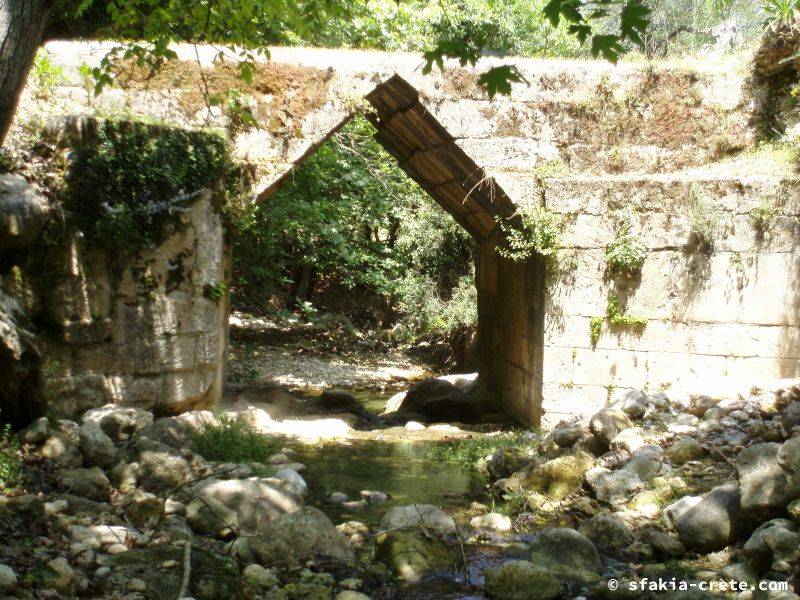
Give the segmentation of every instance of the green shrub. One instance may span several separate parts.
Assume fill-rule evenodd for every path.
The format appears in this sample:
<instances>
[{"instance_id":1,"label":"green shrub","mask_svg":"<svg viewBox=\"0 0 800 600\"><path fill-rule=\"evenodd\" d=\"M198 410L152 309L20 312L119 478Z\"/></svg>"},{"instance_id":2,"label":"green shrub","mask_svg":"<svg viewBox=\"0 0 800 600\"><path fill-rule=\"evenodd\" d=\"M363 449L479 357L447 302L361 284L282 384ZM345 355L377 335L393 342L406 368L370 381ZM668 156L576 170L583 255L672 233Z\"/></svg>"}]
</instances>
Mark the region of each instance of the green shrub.
<instances>
[{"instance_id":1,"label":"green shrub","mask_svg":"<svg viewBox=\"0 0 800 600\"><path fill-rule=\"evenodd\" d=\"M708 247L712 247L722 222L722 211L720 207L714 203L712 199L706 194L699 190L697 187L693 186L691 190L691 199L689 209L689 223L691 231L700 243Z\"/></svg>"},{"instance_id":2,"label":"green shrub","mask_svg":"<svg viewBox=\"0 0 800 600\"><path fill-rule=\"evenodd\" d=\"M48 51L41 48L38 52L30 73L30 77L33 84L33 93L36 98L48 100L55 87L65 80L63 68L55 66L49 57Z\"/></svg>"},{"instance_id":3,"label":"green shrub","mask_svg":"<svg viewBox=\"0 0 800 600\"><path fill-rule=\"evenodd\" d=\"M204 297L212 301L216 304L223 300L227 291L227 284L223 281L205 284L203 291Z\"/></svg>"},{"instance_id":4,"label":"green shrub","mask_svg":"<svg viewBox=\"0 0 800 600\"><path fill-rule=\"evenodd\" d=\"M593 317L590 321L590 339L593 346L596 345L599 340L601 334L603 322L603 317Z\"/></svg>"},{"instance_id":5,"label":"green shrub","mask_svg":"<svg viewBox=\"0 0 800 600\"><path fill-rule=\"evenodd\" d=\"M200 454L208 460L219 462L241 463L264 462L281 447L281 443L259 432L240 418L231 418L221 414L219 418L219 424L206 426L200 433L190 434L190 438L196 446Z\"/></svg>"},{"instance_id":6,"label":"green shrub","mask_svg":"<svg viewBox=\"0 0 800 600\"><path fill-rule=\"evenodd\" d=\"M224 177L230 166L227 140L220 134L203 131L189 131L149 125L137 122L107 120L98 124L95 130L82 141L75 143L65 178L67 184L65 206L77 225L90 240L113 253L123 254L159 244L179 221L179 216L198 195L202 189L213 185Z\"/></svg>"},{"instance_id":7,"label":"green shrub","mask_svg":"<svg viewBox=\"0 0 800 600\"><path fill-rule=\"evenodd\" d=\"M620 227L614 240L606 246L605 254L607 266L614 273L631 275L640 272L646 258L648 250L647 244L643 236L632 232L630 226L626 223Z\"/></svg>"},{"instance_id":8,"label":"green shrub","mask_svg":"<svg viewBox=\"0 0 800 600\"><path fill-rule=\"evenodd\" d=\"M498 247L499 255L514 261L525 261L535 254L546 256L552 255L559 247L564 224L564 217L557 213L552 212L543 207L530 207L518 210L517 214L520 220L519 226L515 226L507 220L497 216L496 220L504 237L504 244Z\"/></svg>"},{"instance_id":9,"label":"green shrub","mask_svg":"<svg viewBox=\"0 0 800 600\"><path fill-rule=\"evenodd\" d=\"M631 316L620 312L618 305L618 298L616 294L612 294L609 299L607 307L607 317L611 326L626 327L637 329L644 328L647 324L647 318Z\"/></svg>"},{"instance_id":10,"label":"green shrub","mask_svg":"<svg viewBox=\"0 0 800 600\"><path fill-rule=\"evenodd\" d=\"M21 474L23 463L19 447L19 442L17 436L11 432L11 424L5 424L0 432L0 492L9 490L14 488L18 482Z\"/></svg>"},{"instance_id":11,"label":"green shrub","mask_svg":"<svg viewBox=\"0 0 800 600\"><path fill-rule=\"evenodd\" d=\"M764 234L770 230L774 223L775 219L778 214L778 209L765 201L751 209L748 213L753 225L760 234Z\"/></svg>"}]
</instances>

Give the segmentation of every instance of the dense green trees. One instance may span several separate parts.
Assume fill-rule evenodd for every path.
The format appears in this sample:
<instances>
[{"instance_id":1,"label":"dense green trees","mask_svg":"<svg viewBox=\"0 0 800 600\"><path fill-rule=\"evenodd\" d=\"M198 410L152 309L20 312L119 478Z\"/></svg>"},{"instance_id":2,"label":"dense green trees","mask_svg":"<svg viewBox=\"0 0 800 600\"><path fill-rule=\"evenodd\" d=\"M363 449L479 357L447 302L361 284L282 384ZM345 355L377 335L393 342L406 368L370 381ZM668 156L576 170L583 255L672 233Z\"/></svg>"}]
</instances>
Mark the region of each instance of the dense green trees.
<instances>
[{"instance_id":1,"label":"dense green trees","mask_svg":"<svg viewBox=\"0 0 800 600\"><path fill-rule=\"evenodd\" d=\"M356 117L292 173L287 183L260 205L247 207L237 216L234 236L234 293L237 306L257 311L264 310L272 298L288 306L317 301L321 293L332 286L358 290L382 301L385 326L396 312L416 331L449 331L474 321L475 299L472 270L473 243L466 232L399 169L395 160L372 139L373 127L361 117Z\"/></svg>"}]
</instances>

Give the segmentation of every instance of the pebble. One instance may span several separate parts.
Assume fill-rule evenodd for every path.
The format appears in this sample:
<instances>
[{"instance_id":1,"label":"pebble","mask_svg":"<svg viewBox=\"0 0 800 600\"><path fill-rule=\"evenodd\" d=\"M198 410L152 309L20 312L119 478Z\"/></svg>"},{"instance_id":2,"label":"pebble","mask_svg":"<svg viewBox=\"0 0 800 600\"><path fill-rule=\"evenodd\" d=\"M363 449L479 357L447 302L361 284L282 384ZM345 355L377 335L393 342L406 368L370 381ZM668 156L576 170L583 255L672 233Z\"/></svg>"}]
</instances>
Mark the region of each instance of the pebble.
<instances>
[{"instance_id":1,"label":"pebble","mask_svg":"<svg viewBox=\"0 0 800 600\"><path fill-rule=\"evenodd\" d=\"M341 504L348 501L348 497L347 494L340 492L333 492L329 498L330 502L337 504Z\"/></svg>"},{"instance_id":2,"label":"pebble","mask_svg":"<svg viewBox=\"0 0 800 600\"><path fill-rule=\"evenodd\" d=\"M167 560L162 562L159 566L160 569L174 569L178 564L179 563L175 560Z\"/></svg>"},{"instance_id":3,"label":"pebble","mask_svg":"<svg viewBox=\"0 0 800 600\"><path fill-rule=\"evenodd\" d=\"M106 548L106 552L112 555L116 555L121 554L128 551L130 549L126 545L119 543L115 543Z\"/></svg>"},{"instance_id":4,"label":"pebble","mask_svg":"<svg viewBox=\"0 0 800 600\"><path fill-rule=\"evenodd\" d=\"M103 566L98 568L95 572L95 577L101 579L105 578L106 577L111 574L111 568L107 566Z\"/></svg>"},{"instance_id":5,"label":"pebble","mask_svg":"<svg viewBox=\"0 0 800 600\"><path fill-rule=\"evenodd\" d=\"M414 421L410 421L406 423L405 428L408 431L422 431L426 429L425 425Z\"/></svg>"},{"instance_id":6,"label":"pebble","mask_svg":"<svg viewBox=\"0 0 800 600\"><path fill-rule=\"evenodd\" d=\"M18 579L17 575L13 569L4 564L0 563L0 592L9 591L16 587Z\"/></svg>"},{"instance_id":7,"label":"pebble","mask_svg":"<svg viewBox=\"0 0 800 600\"><path fill-rule=\"evenodd\" d=\"M141 579L137 578L134 578L127 581L127 590L134 592L143 592L147 590L147 586L145 582Z\"/></svg>"}]
</instances>

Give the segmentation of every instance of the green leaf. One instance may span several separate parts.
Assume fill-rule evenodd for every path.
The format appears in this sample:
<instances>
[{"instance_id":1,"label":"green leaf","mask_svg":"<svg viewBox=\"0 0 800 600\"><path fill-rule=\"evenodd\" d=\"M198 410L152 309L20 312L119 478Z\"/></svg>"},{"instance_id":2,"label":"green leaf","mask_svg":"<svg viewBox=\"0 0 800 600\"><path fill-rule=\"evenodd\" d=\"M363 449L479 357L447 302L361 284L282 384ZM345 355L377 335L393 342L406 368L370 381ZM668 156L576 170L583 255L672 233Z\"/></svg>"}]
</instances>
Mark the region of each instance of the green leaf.
<instances>
[{"instance_id":1,"label":"green leaf","mask_svg":"<svg viewBox=\"0 0 800 600\"><path fill-rule=\"evenodd\" d=\"M562 0L550 0L543 10L543 13L550 22L553 27L557 27L560 21L561 10L561 6Z\"/></svg>"},{"instance_id":2,"label":"green leaf","mask_svg":"<svg viewBox=\"0 0 800 600\"><path fill-rule=\"evenodd\" d=\"M616 64L621 54L624 53L624 47L620 44L621 36L609 34L610 35L594 35L592 39L591 53L595 57L601 55L607 60Z\"/></svg>"},{"instance_id":3,"label":"green leaf","mask_svg":"<svg viewBox=\"0 0 800 600\"><path fill-rule=\"evenodd\" d=\"M514 83L528 82L514 65L502 65L491 69L480 76L478 80L479 85L485 86L490 99L499 93L503 95L511 95L511 84Z\"/></svg>"},{"instance_id":4,"label":"green leaf","mask_svg":"<svg viewBox=\"0 0 800 600\"><path fill-rule=\"evenodd\" d=\"M645 46L642 37L645 33L649 24L649 19L650 9L639 0L627 0L620 17L620 24L621 40L627 39L640 46Z\"/></svg>"}]
</instances>

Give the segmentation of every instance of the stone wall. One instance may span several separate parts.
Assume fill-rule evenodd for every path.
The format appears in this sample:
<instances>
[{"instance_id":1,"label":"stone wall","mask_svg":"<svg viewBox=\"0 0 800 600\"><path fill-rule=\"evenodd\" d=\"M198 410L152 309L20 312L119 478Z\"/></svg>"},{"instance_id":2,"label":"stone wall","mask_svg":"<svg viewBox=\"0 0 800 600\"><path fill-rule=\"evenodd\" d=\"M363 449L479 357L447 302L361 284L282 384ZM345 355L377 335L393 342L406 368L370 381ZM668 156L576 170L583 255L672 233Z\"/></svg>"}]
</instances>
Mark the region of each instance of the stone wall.
<instances>
[{"instance_id":1,"label":"stone wall","mask_svg":"<svg viewBox=\"0 0 800 600\"><path fill-rule=\"evenodd\" d=\"M212 201L212 192L205 192L179 217L180 225L157 249L142 250L122 263L98 249L90 249L81 234L68 229L56 241L49 251L44 272L22 270L17 276L18 285L9 284L10 291L27 305L27 312L46 325L43 355L47 398L54 414L73 414L108 403L125 404L168 414L214 406L222 393L226 345L227 299L215 303L204 295L205 285L225 281L223 235L219 212Z\"/></svg>"},{"instance_id":2,"label":"stone wall","mask_svg":"<svg viewBox=\"0 0 800 600\"><path fill-rule=\"evenodd\" d=\"M567 61L515 60L527 83L514 85L512 97L490 100L477 85L476 71L452 67L423 77L418 56L364 52L277 48L246 92L252 98L261 129L232 129L238 157L252 164L258 179L255 195L262 201L355 111L366 108L380 130L405 107L406 95L393 95L386 83L396 74L413 90L420 107L406 113L401 135L379 137L410 175L431 190L441 172L436 152L449 143L482 184L461 186L465 202L453 202L460 188L447 184L447 200L432 194L480 240L479 289L480 379L506 410L526 423L593 411L626 386L647 387L650 391L696 379L775 378L798 375L799 314L796 279L798 195L793 167L787 161L755 149L759 119L748 87L746 63L708 61L692 66ZM49 44L54 60L65 67L68 79L45 104L27 95L20 111L17 132L26 121L50 113L126 111L190 126L206 123L231 125L224 114L210 113L198 99L200 80L192 48L177 48L184 60L156 78L89 99L76 68L83 62L95 64L104 51L103 45ZM555 263L510 264L498 256L491 241L498 239L491 222L506 213L506 199L515 207L541 203L567 217L563 246ZM604 253L621 212L647 239L649 253L640 277L616 282L606 271ZM687 208L696 193L720 210L721 223L710 253L693 244ZM627 313L648 319L641 332L604 327L596 345L591 343L588 326L593 317L603 317L612 292ZM766 235L757 234L748 210L759 205L775 207L778 213ZM212 64L215 51L201 48L200 61L224 86L229 67ZM413 150L425 130L435 131L443 142ZM207 329L189 344L203 346ZM498 63L498 59L484 59L478 69Z\"/></svg>"}]
</instances>

